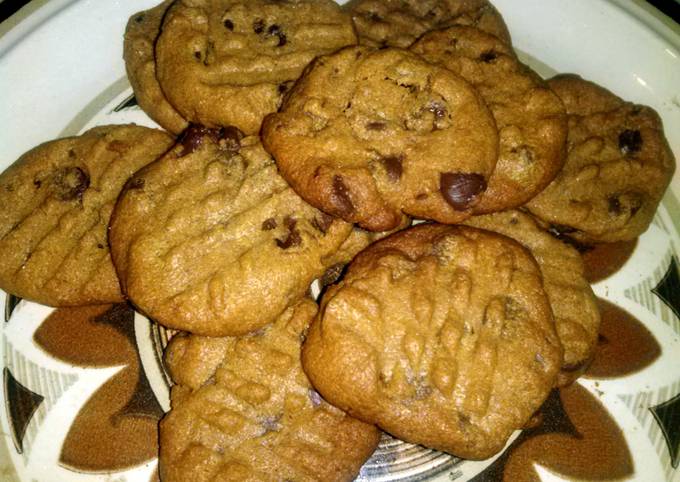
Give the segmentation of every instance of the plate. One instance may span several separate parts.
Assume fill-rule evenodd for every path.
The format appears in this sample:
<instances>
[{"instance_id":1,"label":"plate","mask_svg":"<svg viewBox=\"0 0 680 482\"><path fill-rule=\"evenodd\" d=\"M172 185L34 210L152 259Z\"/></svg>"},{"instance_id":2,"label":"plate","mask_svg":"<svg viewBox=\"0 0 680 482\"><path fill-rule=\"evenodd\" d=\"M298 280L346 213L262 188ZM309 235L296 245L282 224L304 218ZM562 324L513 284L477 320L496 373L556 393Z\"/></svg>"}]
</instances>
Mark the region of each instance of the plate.
<instances>
[{"instance_id":1,"label":"plate","mask_svg":"<svg viewBox=\"0 0 680 482\"><path fill-rule=\"evenodd\" d=\"M515 434L496 458L479 462L466 461L385 437L378 451L362 469L359 480L514 480L525 477L547 480L606 479L680 481L680 172L676 174L650 229L636 243L625 243L587 255L609 269L593 287L603 307L603 328L596 360L587 376L569 388L552 392L542 411L544 423ZM0 359L2 363L0 426L0 479L8 481L157 481L157 421L168 407L168 379L159 358L169 334L123 305L55 310L0 293L0 307L4 307L4 319L0 321ZM0 125L0 171L33 146L56 137L75 134L96 124L133 122L154 125L133 102L122 59L122 33L129 15L158 3L154 0L37 0L0 26ZM576 72L609 88L625 99L653 106L663 117L666 133L676 157L680 157L680 39L679 27L639 0L495 0L509 27L520 56L542 74Z\"/></svg>"}]
</instances>

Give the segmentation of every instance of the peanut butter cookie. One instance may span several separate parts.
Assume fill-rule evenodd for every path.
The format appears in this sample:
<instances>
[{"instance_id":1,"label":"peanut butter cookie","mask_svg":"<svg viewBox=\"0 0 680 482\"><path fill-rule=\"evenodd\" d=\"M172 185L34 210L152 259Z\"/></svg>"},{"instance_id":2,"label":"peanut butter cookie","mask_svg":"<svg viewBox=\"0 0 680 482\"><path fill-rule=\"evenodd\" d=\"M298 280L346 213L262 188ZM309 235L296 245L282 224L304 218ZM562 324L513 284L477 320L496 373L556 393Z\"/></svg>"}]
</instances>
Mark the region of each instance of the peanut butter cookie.
<instances>
[{"instance_id":1,"label":"peanut butter cookie","mask_svg":"<svg viewBox=\"0 0 680 482\"><path fill-rule=\"evenodd\" d=\"M482 459L500 451L513 431L522 427L545 400L555 382L562 360L562 351L537 264L525 248L505 236L464 226L448 226L423 224L374 243L355 258L342 281L327 291L303 347L302 364L316 390L329 402L368 423L373 423L400 439L467 458Z\"/></svg>"},{"instance_id":2,"label":"peanut butter cookie","mask_svg":"<svg viewBox=\"0 0 680 482\"><path fill-rule=\"evenodd\" d=\"M284 309L304 295L313 279L322 275L333 261L333 256L352 231L351 225L320 212L302 200L278 174L275 163L262 147L257 136L245 137L235 128L209 129L193 125L187 130L180 143L159 160L135 175L120 198L111 222L110 238L114 262L126 294L139 309L163 325L204 335L219 336L245 334L273 321Z\"/></svg>"},{"instance_id":3,"label":"peanut butter cookie","mask_svg":"<svg viewBox=\"0 0 680 482\"><path fill-rule=\"evenodd\" d=\"M274 156L283 176L302 197L321 210L374 231L390 230L398 226L406 215L450 223L458 222L468 217L486 188L487 181L497 162L498 136L492 116L476 92L467 82L448 70L428 63L413 53L400 49L373 50L366 47L350 47L331 55L317 58L291 91L279 113L268 116L263 126L263 144Z\"/></svg>"},{"instance_id":4,"label":"peanut butter cookie","mask_svg":"<svg viewBox=\"0 0 680 482\"><path fill-rule=\"evenodd\" d=\"M656 112L649 107L626 102L604 88L572 74L563 74L548 80L549 85L563 101L566 107L569 121L568 141L569 151L564 168L547 188L526 205L529 210L561 234L583 243L612 242L634 239L645 231L651 222L675 169L675 159L664 135L662 121Z\"/></svg>"},{"instance_id":5,"label":"peanut butter cookie","mask_svg":"<svg viewBox=\"0 0 680 482\"><path fill-rule=\"evenodd\" d=\"M98 126L79 136L50 141L29 151L0 175L0 288L12 294L51 306L70 306L124 301L111 259L107 237L107 225L116 200L125 183L135 172L161 155L172 145L173 139L162 131L133 125Z\"/></svg>"},{"instance_id":6,"label":"peanut butter cookie","mask_svg":"<svg viewBox=\"0 0 680 482\"><path fill-rule=\"evenodd\" d=\"M303 335L316 311L316 304L308 300L286 310L273 324L254 334L238 338L216 338L180 335L172 340L166 352L166 363L176 384L172 390L172 409L160 424L160 477L165 482L252 481L351 481L358 473L360 468L377 446L380 432L373 426L352 418L323 400L313 388L302 370L300 362L300 346Z\"/></svg>"},{"instance_id":7,"label":"peanut butter cookie","mask_svg":"<svg viewBox=\"0 0 680 482\"><path fill-rule=\"evenodd\" d=\"M162 89L169 100L185 118L193 122L212 127L234 125L247 134L258 134L263 117L279 108L283 93L300 75L307 64L315 57L357 42L350 17L332 0L293 0L284 2L273 0L178 0L167 13L156 46L157 74Z\"/></svg>"}]
</instances>

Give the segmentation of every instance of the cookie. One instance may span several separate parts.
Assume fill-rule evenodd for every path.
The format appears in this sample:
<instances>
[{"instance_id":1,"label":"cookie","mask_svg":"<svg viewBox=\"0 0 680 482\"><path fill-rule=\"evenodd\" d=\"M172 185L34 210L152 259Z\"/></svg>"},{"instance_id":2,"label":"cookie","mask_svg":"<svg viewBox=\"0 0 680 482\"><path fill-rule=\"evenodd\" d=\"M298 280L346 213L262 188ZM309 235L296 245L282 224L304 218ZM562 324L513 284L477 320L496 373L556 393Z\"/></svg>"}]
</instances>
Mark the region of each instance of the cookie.
<instances>
[{"instance_id":1,"label":"cookie","mask_svg":"<svg viewBox=\"0 0 680 482\"><path fill-rule=\"evenodd\" d=\"M342 282L330 288L323 297L319 313L311 326L302 351L303 368L320 394L330 403L368 423L373 423L400 439L471 459L484 459L501 450L513 431L522 427L545 400L555 382L562 360L562 351L537 264L525 248L505 236L468 227L423 224L376 242L353 259Z\"/></svg>"},{"instance_id":2,"label":"cookie","mask_svg":"<svg viewBox=\"0 0 680 482\"><path fill-rule=\"evenodd\" d=\"M453 25L466 25L475 27L495 36L503 43L511 46L511 38L502 16L487 0L359 0L349 3L346 8L351 12L358 35L360 44L375 47L389 46L407 48L419 37L428 31Z\"/></svg>"},{"instance_id":3,"label":"cookie","mask_svg":"<svg viewBox=\"0 0 680 482\"><path fill-rule=\"evenodd\" d=\"M380 433L375 427L352 418L326 402L313 389L301 368L300 347L302 336L316 311L316 304L307 300L287 310L271 325L256 334L238 338L214 338L180 335L172 340L166 352L166 363L176 384L172 391L172 409L160 423L160 476L163 481L259 481L263 480L328 481L350 481L357 475L361 466L376 448Z\"/></svg>"},{"instance_id":4,"label":"cookie","mask_svg":"<svg viewBox=\"0 0 680 482\"><path fill-rule=\"evenodd\" d=\"M159 156L172 145L173 139L164 132L134 125L96 127L79 136L50 141L27 152L0 175L0 288L14 295L51 306L67 306L119 302L123 299L110 255L107 239L107 226L116 199L124 184L133 173Z\"/></svg>"},{"instance_id":5,"label":"cookie","mask_svg":"<svg viewBox=\"0 0 680 482\"><path fill-rule=\"evenodd\" d=\"M154 48L156 40L160 33L161 23L166 12L174 0L167 0L151 9L135 13L128 21L125 32L123 54L127 75L133 90L137 103L149 116L161 126L174 134L178 134L186 128L188 123L167 100L160 87L156 75Z\"/></svg>"},{"instance_id":6,"label":"cookie","mask_svg":"<svg viewBox=\"0 0 680 482\"><path fill-rule=\"evenodd\" d=\"M527 204L527 208L538 217L551 225L559 233L583 243L612 242L634 239L647 229L675 170L675 160L664 134L661 119L652 108L627 102L600 86L572 74L565 74L549 79L548 84L565 103L569 123L568 142L569 150L564 168L547 188Z\"/></svg>"},{"instance_id":7,"label":"cookie","mask_svg":"<svg viewBox=\"0 0 680 482\"><path fill-rule=\"evenodd\" d=\"M268 116L263 125L263 143L275 158L283 176L304 199L321 210L372 231L383 231L395 228L406 215L452 224L469 217L484 190L497 159L498 137L495 123L485 104L469 84L450 71L433 65L405 50L392 48L375 50L364 47L350 47L331 55L316 59L291 91L279 113Z\"/></svg>"},{"instance_id":8,"label":"cookie","mask_svg":"<svg viewBox=\"0 0 680 482\"><path fill-rule=\"evenodd\" d=\"M498 129L500 142L498 162L485 191L473 209L477 213L488 213L521 206L543 190L555 177L564 164L566 154L567 120L563 104L540 77L519 61L510 47L495 37L472 27L457 26L427 33L410 48L428 61L444 66L462 77L475 87L492 112Z\"/></svg>"},{"instance_id":9,"label":"cookie","mask_svg":"<svg viewBox=\"0 0 680 482\"><path fill-rule=\"evenodd\" d=\"M558 240L540 226L531 215L515 210L472 217L465 224L499 233L514 239L528 249L536 260L542 273L544 289L549 299L555 321L557 333L564 349L564 359L558 378L558 385L562 386L571 383L588 367L597 346L600 321L600 317L596 298L584 274L585 270L583 261L578 251L571 246Z\"/></svg>"},{"instance_id":10,"label":"cookie","mask_svg":"<svg viewBox=\"0 0 680 482\"><path fill-rule=\"evenodd\" d=\"M258 134L263 117L279 108L283 94L300 75L307 64L316 56L332 52L344 46L356 44L356 38L349 15L342 12L337 4L330 0L295 0L283 2L272 0L178 0L167 13L156 47L157 76L163 91L169 100L185 118L193 122L212 127L234 125L247 134Z\"/></svg>"},{"instance_id":11,"label":"cookie","mask_svg":"<svg viewBox=\"0 0 680 482\"><path fill-rule=\"evenodd\" d=\"M180 143L159 160L136 174L120 197L111 222L110 237L113 259L126 295L144 313L165 326L210 336L230 336L250 332L272 321L287 307L305 294L312 280L321 275L330 266L326 263L351 233L352 226L322 213L304 202L277 173L276 165L262 147L257 136L245 137L235 128L214 129L192 126L187 130Z\"/></svg>"}]
</instances>

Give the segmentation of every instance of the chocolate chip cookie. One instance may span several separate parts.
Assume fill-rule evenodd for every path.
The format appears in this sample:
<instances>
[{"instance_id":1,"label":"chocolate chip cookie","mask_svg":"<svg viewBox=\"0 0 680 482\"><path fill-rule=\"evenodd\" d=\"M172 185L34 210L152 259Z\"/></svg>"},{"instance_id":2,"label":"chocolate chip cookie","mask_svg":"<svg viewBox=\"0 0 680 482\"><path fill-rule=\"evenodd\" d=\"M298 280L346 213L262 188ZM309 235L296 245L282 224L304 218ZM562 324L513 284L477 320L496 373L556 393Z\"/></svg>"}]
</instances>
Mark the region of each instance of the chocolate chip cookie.
<instances>
[{"instance_id":1,"label":"chocolate chip cookie","mask_svg":"<svg viewBox=\"0 0 680 482\"><path fill-rule=\"evenodd\" d=\"M168 8L174 0L167 0L154 8L136 13L130 17L125 30L123 56L128 77L138 104L151 118L164 128L173 133L178 134L186 128L188 123L167 100L161 89L156 76L156 72L154 48L156 40L160 33L161 23Z\"/></svg>"},{"instance_id":2,"label":"chocolate chip cookie","mask_svg":"<svg viewBox=\"0 0 680 482\"><path fill-rule=\"evenodd\" d=\"M282 96L313 58L357 42L350 16L342 12L337 4L330 0L295 0L283 2L274 0L178 0L167 13L156 46L157 75L164 93L181 114L191 121L213 127L234 125L247 134L258 134L263 117L279 108Z\"/></svg>"},{"instance_id":3,"label":"chocolate chip cookie","mask_svg":"<svg viewBox=\"0 0 680 482\"><path fill-rule=\"evenodd\" d=\"M180 335L172 340L166 352L166 363L176 384L172 391L172 409L160 424L160 475L162 480L183 482L287 480L304 481L350 481L357 475L361 466L378 445L379 432L375 427L352 418L324 401L312 387L301 368L300 359L300 346L303 335L316 311L316 304L307 300L287 310L272 324L255 334L239 338L215 338Z\"/></svg>"},{"instance_id":4,"label":"chocolate chip cookie","mask_svg":"<svg viewBox=\"0 0 680 482\"><path fill-rule=\"evenodd\" d=\"M407 48L419 37L428 31L453 25L469 25L494 35L507 45L511 44L510 34L499 12L486 0L357 0L349 3L346 7L351 13L359 38L360 44L375 47L393 46Z\"/></svg>"},{"instance_id":5,"label":"chocolate chip cookie","mask_svg":"<svg viewBox=\"0 0 680 482\"><path fill-rule=\"evenodd\" d=\"M96 127L79 136L60 139L45 143L26 153L0 175L0 288L17 296L53 306L65 306L117 302L123 299L111 259L107 237L107 227L115 201L124 184L133 173L159 156L172 145L173 139L164 132L134 125Z\"/></svg>"},{"instance_id":6,"label":"chocolate chip cookie","mask_svg":"<svg viewBox=\"0 0 680 482\"><path fill-rule=\"evenodd\" d=\"M185 133L181 142L163 157L134 176L121 195L111 222L110 237L113 259L125 293L140 310L163 325L204 335L219 336L243 334L254 330L274 320L284 309L304 295L313 279L323 274L328 267L325 260L334 254L350 234L353 226L317 210L302 200L278 174L274 160L264 151L257 136L245 137L235 128L210 129L193 125Z\"/></svg>"},{"instance_id":7,"label":"chocolate chip cookie","mask_svg":"<svg viewBox=\"0 0 680 482\"><path fill-rule=\"evenodd\" d=\"M564 359L558 379L558 385L566 385L572 382L587 368L597 346L600 318L596 298L584 275L584 264L578 251L571 246L555 238L538 224L531 215L516 210L471 217L465 224L499 233L514 239L531 251L541 270L545 292L548 296L555 320L556 330L564 349Z\"/></svg>"},{"instance_id":8,"label":"chocolate chip cookie","mask_svg":"<svg viewBox=\"0 0 680 482\"><path fill-rule=\"evenodd\" d=\"M334 54L316 59L291 91L279 113L268 116L263 125L263 143L275 158L283 176L303 198L323 211L355 223L368 230L381 231L393 229L408 215L453 224L468 217L486 188L487 181L496 164L498 144L497 130L491 114L476 92L467 82L448 70L431 64L406 50L389 48L377 51L366 47L349 47Z\"/></svg>"},{"instance_id":9,"label":"chocolate chip cookie","mask_svg":"<svg viewBox=\"0 0 680 482\"><path fill-rule=\"evenodd\" d=\"M566 154L567 120L563 104L540 77L519 61L510 47L495 37L472 27L457 26L427 33L410 48L429 61L444 66L462 77L476 87L491 111L498 127L500 143L498 163L479 202L473 209L475 213L488 213L521 206L545 188L555 177L563 165Z\"/></svg>"},{"instance_id":10,"label":"chocolate chip cookie","mask_svg":"<svg viewBox=\"0 0 680 482\"><path fill-rule=\"evenodd\" d=\"M562 360L562 351L537 264L525 248L505 236L464 226L422 224L381 240L360 253L349 266L343 281L326 291L318 314L311 326L302 353L303 367L317 391L329 402L368 423L374 423L400 439L467 458L484 459L501 450L511 433L525 424L544 401L555 382Z\"/></svg>"},{"instance_id":11,"label":"chocolate chip cookie","mask_svg":"<svg viewBox=\"0 0 680 482\"><path fill-rule=\"evenodd\" d=\"M546 189L527 204L527 208L538 217L548 223L559 233L583 243L611 242L635 239L647 229L675 170L675 159L664 135L662 121L656 112L649 107L626 102L602 87L572 74L564 74L550 79L548 83L565 104L569 120L568 144L569 150L564 168Z\"/></svg>"}]
</instances>

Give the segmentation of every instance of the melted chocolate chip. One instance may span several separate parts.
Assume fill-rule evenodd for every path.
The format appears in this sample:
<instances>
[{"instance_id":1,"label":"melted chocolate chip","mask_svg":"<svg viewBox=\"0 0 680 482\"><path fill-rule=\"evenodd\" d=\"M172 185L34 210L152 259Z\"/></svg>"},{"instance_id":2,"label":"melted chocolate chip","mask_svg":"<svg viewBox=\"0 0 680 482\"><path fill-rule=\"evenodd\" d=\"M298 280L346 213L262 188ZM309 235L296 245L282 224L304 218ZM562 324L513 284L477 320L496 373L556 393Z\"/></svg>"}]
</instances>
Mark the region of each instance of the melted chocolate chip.
<instances>
[{"instance_id":1,"label":"melted chocolate chip","mask_svg":"<svg viewBox=\"0 0 680 482\"><path fill-rule=\"evenodd\" d=\"M491 50L482 53L479 58L482 62L487 63L491 63L498 58L498 54L495 51Z\"/></svg>"},{"instance_id":2,"label":"melted chocolate chip","mask_svg":"<svg viewBox=\"0 0 680 482\"><path fill-rule=\"evenodd\" d=\"M260 34L264 31L265 25L264 20L260 19L258 19L253 22L253 29L256 34Z\"/></svg>"},{"instance_id":3,"label":"melted chocolate chip","mask_svg":"<svg viewBox=\"0 0 680 482\"><path fill-rule=\"evenodd\" d=\"M322 233L325 234L333 222L335 218L325 213L321 212L319 216L313 218L311 222L314 227Z\"/></svg>"},{"instance_id":4,"label":"melted chocolate chip","mask_svg":"<svg viewBox=\"0 0 680 482\"><path fill-rule=\"evenodd\" d=\"M388 156L380 159L386 171L388 177L390 181L395 182L399 181L402 175L403 171L402 163L403 161L403 156Z\"/></svg>"},{"instance_id":5,"label":"melted chocolate chip","mask_svg":"<svg viewBox=\"0 0 680 482\"><path fill-rule=\"evenodd\" d=\"M225 27L226 28L231 31L235 30L234 29L234 26L233 22L229 19L225 19L223 23Z\"/></svg>"},{"instance_id":6,"label":"melted chocolate chip","mask_svg":"<svg viewBox=\"0 0 680 482\"><path fill-rule=\"evenodd\" d=\"M625 130L620 133L618 140L619 148L622 154L625 156L639 152L641 149L643 141L640 132L637 130Z\"/></svg>"},{"instance_id":7,"label":"melted chocolate chip","mask_svg":"<svg viewBox=\"0 0 680 482\"><path fill-rule=\"evenodd\" d=\"M350 196L349 190L343 180L342 176L338 175L334 175L332 184L333 190L332 201L338 211L343 215L350 215L355 209Z\"/></svg>"},{"instance_id":8,"label":"melted chocolate chip","mask_svg":"<svg viewBox=\"0 0 680 482\"><path fill-rule=\"evenodd\" d=\"M270 36L277 36L279 40L277 46L282 46L286 44L287 40L286 36L278 25L274 24L267 29L267 34Z\"/></svg>"},{"instance_id":9,"label":"melted chocolate chip","mask_svg":"<svg viewBox=\"0 0 680 482\"><path fill-rule=\"evenodd\" d=\"M90 184L90 180L89 176L84 170L79 167L66 167L58 170L54 176L54 181L55 193L58 198L64 201L68 201L76 199L82 200L83 194Z\"/></svg>"},{"instance_id":10,"label":"melted chocolate chip","mask_svg":"<svg viewBox=\"0 0 680 482\"><path fill-rule=\"evenodd\" d=\"M220 145L224 148L230 151L237 152L239 151L241 146L240 143L241 139L243 139L244 135L239 129L233 126L226 126L221 129L220 138Z\"/></svg>"},{"instance_id":11,"label":"melted chocolate chip","mask_svg":"<svg viewBox=\"0 0 680 482\"><path fill-rule=\"evenodd\" d=\"M34 186L38 189L40 189L41 185L42 185L42 181L37 179L36 178L33 182Z\"/></svg>"},{"instance_id":12,"label":"melted chocolate chip","mask_svg":"<svg viewBox=\"0 0 680 482\"><path fill-rule=\"evenodd\" d=\"M209 139L213 142L218 143L220 147L226 150L236 152L240 149L240 140L245 136L237 127L230 126L219 128L210 128L196 124L191 124L184 132L180 138L180 142L184 148L180 155L182 157L192 153L202 145L205 138Z\"/></svg>"},{"instance_id":13,"label":"melted chocolate chip","mask_svg":"<svg viewBox=\"0 0 680 482\"><path fill-rule=\"evenodd\" d=\"M381 131L385 129L387 125L383 122L368 122L370 123L366 124L366 128L367 130L376 131Z\"/></svg>"},{"instance_id":14,"label":"melted chocolate chip","mask_svg":"<svg viewBox=\"0 0 680 482\"><path fill-rule=\"evenodd\" d=\"M278 247L282 249L287 249L291 247L300 245L302 241L301 235L297 229L297 221L294 217L286 216L284 219L284 224L288 230L288 234L284 240L277 239L275 240Z\"/></svg>"},{"instance_id":15,"label":"melted chocolate chip","mask_svg":"<svg viewBox=\"0 0 680 482\"><path fill-rule=\"evenodd\" d=\"M269 231L274 229L277 227L277 223L275 219L273 218L267 218L262 224L262 230L265 231Z\"/></svg>"},{"instance_id":16,"label":"melted chocolate chip","mask_svg":"<svg viewBox=\"0 0 680 482\"><path fill-rule=\"evenodd\" d=\"M440 174L440 191L447 202L453 207L461 210L470 207L480 193L486 190L487 185L485 179L482 175L475 173L456 173L448 172Z\"/></svg>"}]
</instances>

